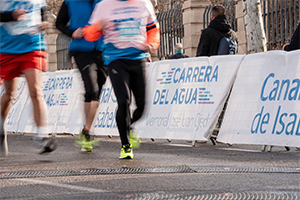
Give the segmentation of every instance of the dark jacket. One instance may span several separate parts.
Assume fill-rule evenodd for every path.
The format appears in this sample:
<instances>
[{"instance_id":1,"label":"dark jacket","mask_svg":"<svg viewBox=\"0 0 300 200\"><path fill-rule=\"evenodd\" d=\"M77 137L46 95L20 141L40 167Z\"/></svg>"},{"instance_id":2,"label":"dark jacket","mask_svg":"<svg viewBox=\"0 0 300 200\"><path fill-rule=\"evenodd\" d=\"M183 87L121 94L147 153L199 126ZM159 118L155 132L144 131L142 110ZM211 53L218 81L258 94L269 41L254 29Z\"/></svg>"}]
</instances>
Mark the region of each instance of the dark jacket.
<instances>
[{"instance_id":1,"label":"dark jacket","mask_svg":"<svg viewBox=\"0 0 300 200\"><path fill-rule=\"evenodd\" d=\"M184 58L188 58L188 56L181 53L177 53L173 55L169 58L172 59L177 59Z\"/></svg>"},{"instance_id":2,"label":"dark jacket","mask_svg":"<svg viewBox=\"0 0 300 200\"><path fill-rule=\"evenodd\" d=\"M197 52L196 56L208 56L217 55L220 40L224 37L230 37L236 40L237 42L237 37L235 32L231 29L231 27L226 18L224 15L220 15L215 18L215 19L211 21L209 27L203 30L202 34L201 35L197 50Z\"/></svg>"},{"instance_id":3,"label":"dark jacket","mask_svg":"<svg viewBox=\"0 0 300 200\"><path fill-rule=\"evenodd\" d=\"M300 49L300 29L299 31L300 27L300 22L291 39L291 40L290 44L285 47L284 50L287 51L291 51L295 50Z\"/></svg>"}]
</instances>

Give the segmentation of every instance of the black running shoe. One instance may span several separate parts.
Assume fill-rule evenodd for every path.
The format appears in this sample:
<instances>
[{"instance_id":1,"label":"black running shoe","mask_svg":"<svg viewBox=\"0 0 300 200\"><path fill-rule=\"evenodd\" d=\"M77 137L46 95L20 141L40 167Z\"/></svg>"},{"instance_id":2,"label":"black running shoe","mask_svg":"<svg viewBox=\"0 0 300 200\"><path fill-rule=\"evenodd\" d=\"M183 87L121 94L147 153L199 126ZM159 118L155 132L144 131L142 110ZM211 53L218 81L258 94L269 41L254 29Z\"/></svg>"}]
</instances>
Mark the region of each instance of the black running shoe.
<instances>
[{"instance_id":1,"label":"black running shoe","mask_svg":"<svg viewBox=\"0 0 300 200\"><path fill-rule=\"evenodd\" d=\"M49 153L57 149L57 141L55 139L51 138L35 138L38 151L39 154Z\"/></svg>"}]
</instances>

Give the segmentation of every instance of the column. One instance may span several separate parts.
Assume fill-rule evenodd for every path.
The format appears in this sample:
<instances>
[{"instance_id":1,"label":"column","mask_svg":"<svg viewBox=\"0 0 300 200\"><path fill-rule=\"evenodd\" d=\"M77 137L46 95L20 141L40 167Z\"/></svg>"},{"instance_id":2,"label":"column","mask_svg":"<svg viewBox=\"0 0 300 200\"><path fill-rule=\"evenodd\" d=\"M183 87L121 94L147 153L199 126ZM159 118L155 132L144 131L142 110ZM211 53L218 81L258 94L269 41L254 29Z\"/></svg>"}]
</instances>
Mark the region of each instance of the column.
<instances>
[{"instance_id":1,"label":"column","mask_svg":"<svg viewBox=\"0 0 300 200\"><path fill-rule=\"evenodd\" d=\"M56 71L57 69L57 64L56 45L56 39L59 32L55 27L55 23L56 19L55 15L52 14L48 16L48 20L50 24L50 27L46 30L46 34L45 37L47 42L47 46L48 50L47 49L48 55L48 71Z\"/></svg>"},{"instance_id":2,"label":"column","mask_svg":"<svg viewBox=\"0 0 300 200\"><path fill-rule=\"evenodd\" d=\"M184 9L183 16L184 31L183 46L185 54L189 56L190 57L195 57L202 29L203 29L203 16L206 6L210 5L210 0L185 0L183 6L183 11Z\"/></svg>"},{"instance_id":3,"label":"column","mask_svg":"<svg viewBox=\"0 0 300 200\"><path fill-rule=\"evenodd\" d=\"M238 54L246 54L247 52L247 46L246 33L244 19L243 13L243 9L242 0L238 0L237 3L235 11L236 9L237 27L237 32L238 42Z\"/></svg>"}]
</instances>

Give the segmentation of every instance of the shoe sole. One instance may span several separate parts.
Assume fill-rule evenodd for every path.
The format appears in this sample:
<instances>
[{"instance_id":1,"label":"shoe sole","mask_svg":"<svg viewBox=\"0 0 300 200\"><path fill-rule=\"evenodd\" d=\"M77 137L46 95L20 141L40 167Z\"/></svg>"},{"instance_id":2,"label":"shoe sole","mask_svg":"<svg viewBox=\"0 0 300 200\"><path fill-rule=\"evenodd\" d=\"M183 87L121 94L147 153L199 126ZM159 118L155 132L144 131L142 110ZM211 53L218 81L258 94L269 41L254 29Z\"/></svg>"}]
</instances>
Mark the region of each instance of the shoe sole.
<instances>
[{"instance_id":1,"label":"shoe sole","mask_svg":"<svg viewBox=\"0 0 300 200\"><path fill-rule=\"evenodd\" d=\"M76 140L75 142L75 146L78 147L82 148L81 149L81 151L86 152L90 152L92 151L94 146L97 146L99 142L96 140L94 140L90 141L91 145L91 147L84 147L86 142L85 142L82 140Z\"/></svg>"},{"instance_id":2,"label":"shoe sole","mask_svg":"<svg viewBox=\"0 0 300 200\"><path fill-rule=\"evenodd\" d=\"M133 159L133 157L129 156L125 157L119 157L119 159Z\"/></svg>"},{"instance_id":3,"label":"shoe sole","mask_svg":"<svg viewBox=\"0 0 300 200\"><path fill-rule=\"evenodd\" d=\"M83 152L92 152L93 149L89 148L82 147L81 150Z\"/></svg>"},{"instance_id":4,"label":"shoe sole","mask_svg":"<svg viewBox=\"0 0 300 200\"><path fill-rule=\"evenodd\" d=\"M75 145L76 147L80 147L81 149L81 151L86 152L91 152L93 150L93 146L91 143L91 146L86 146L85 148L85 142L81 141L77 141L79 140L75 141Z\"/></svg>"}]
</instances>

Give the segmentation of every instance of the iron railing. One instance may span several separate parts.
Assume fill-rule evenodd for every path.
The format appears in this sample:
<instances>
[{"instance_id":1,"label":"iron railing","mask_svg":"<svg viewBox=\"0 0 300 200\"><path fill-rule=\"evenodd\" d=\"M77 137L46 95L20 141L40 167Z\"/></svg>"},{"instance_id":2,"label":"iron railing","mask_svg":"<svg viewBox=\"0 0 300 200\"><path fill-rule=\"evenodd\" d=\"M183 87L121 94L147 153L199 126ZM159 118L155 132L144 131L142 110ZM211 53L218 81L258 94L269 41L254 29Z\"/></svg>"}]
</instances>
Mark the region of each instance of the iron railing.
<instances>
[{"instance_id":1,"label":"iron railing","mask_svg":"<svg viewBox=\"0 0 300 200\"><path fill-rule=\"evenodd\" d=\"M289 42L297 26L300 22L300 17L299 0L261 0L262 12L264 27L265 32L267 39L268 50L277 49L282 49L283 45ZM234 31L237 31L237 22L236 18L235 9L236 1L232 0L228 0L221 3L218 3L225 6L226 10L226 16ZM206 7L203 17L204 18L203 29L207 28L211 20L211 11L213 7L217 4L212 4Z\"/></svg>"},{"instance_id":2,"label":"iron railing","mask_svg":"<svg viewBox=\"0 0 300 200\"><path fill-rule=\"evenodd\" d=\"M209 25L211 21L211 14L212 8L216 5L220 4L224 6L226 11L225 10L225 15L227 19L231 26L232 30L237 31L237 21L236 16L235 7L237 3L236 1L230 0L224 0L223 2L219 3L212 4L208 6L206 6L203 16L203 29L207 28Z\"/></svg>"},{"instance_id":3,"label":"iron railing","mask_svg":"<svg viewBox=\"0 0 300 200\"><path fill-rule=\"evenodd\" d=\"M277 49L281 49L284 44L289 42L293 33L297 27L297 26L300 21L300 17L299 0L261 0L262 8L262 12L265 32L267 38L268 50Z\"/></svg>"},{"instance_id":4,"label":"iron railing","mask_svg":"<svg viewBox=\"0 0 300 200\"><path fill-rule=\"evenodd\" d=\"M73 67L71 59L69 55L69 44L71 40L69 37L61 33L57 35L56 44L57 51L56 49L57 57L57 70L65 70L72 69Z\"/></svg>"},{"instance_id":5,"label":"iron railing","mask_svg":"<svg viewBox=\"0 0 300 200\"><path fill-rule=\"evenodd\" d=\"M160 46L158 52L158 57L160 60L166 58L175 53L174 48L177 43L182 43L183 41L184 34L183 15L183 11L181 7L180 7L169 10L161 12L157 14L157 18L160 26L161 34L160 32L161 36Z\"/></svg>"}]
</instances>

